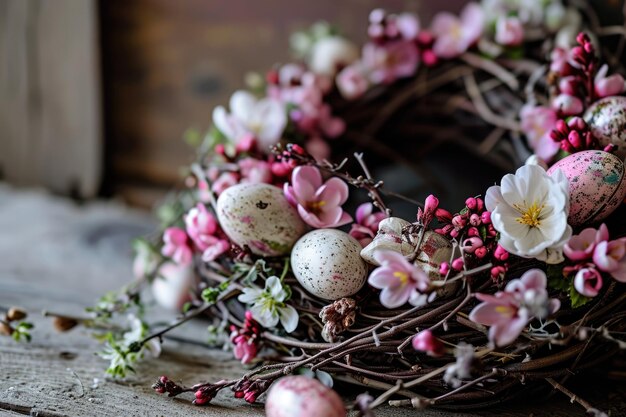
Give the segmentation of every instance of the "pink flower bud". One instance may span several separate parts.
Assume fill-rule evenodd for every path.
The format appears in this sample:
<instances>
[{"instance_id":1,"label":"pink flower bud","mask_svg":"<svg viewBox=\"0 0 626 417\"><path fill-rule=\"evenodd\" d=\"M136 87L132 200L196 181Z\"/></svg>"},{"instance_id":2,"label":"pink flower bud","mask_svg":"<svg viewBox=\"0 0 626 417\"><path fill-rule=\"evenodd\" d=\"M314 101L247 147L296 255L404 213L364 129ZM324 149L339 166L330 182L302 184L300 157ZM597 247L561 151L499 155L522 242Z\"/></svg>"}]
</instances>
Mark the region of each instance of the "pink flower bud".
<instances>
[{"instance_id":1,"label":"pink flower bud","mask_svg":"<svg viewBox=\"0 0 626 417\"><path fill-rule=\"evenodd\" d=\"M560 79L559 84L558 84L560 92L566 94L574 96L580 92L580 79L575 76L567 76Z\"/></svg>"},{"instance_id":2,"label":"pink flower bud","mask_svg":"<svg viewBox=\"0 0 626 417\"><path fill-rule=\"evenodd\" d=\"M574 286L577 291L581 294L587 297L595 297L599 291L602 287L603 283L601 275L596 269L592 268L584 268L579 270L574 279Z\"/></svg>"},{"instance_id":3,"label":"pink flower bud","mask_svg":"<svg viewBox=\"0 0 626 417\"><path fill-rule=\"evenodd\" d=\"M577 131L574 130L570 132L568 136L568 140L573 147L577 149L580 149L583 145L581 140L580 135Z\"/></svg>"},{"instance_id":4,"label":"pink flower bud","mask_svg":"<svg viewBox=\"0 0 626 417\"><path fill-rule=\"evenodd\" d=\"M449 233L452 238L455 238L459 236L459 231L456 229L451 229Z\"/></svg>"},{"instance_id":5,"label":"pink flower bud","mask_svg":"<svg viewBox=\"0 0 626 417\"><path fill-rule=\"evenodd\" d=\"M477 209L476 208L477 205L476 198L472 197L469 197L465 202L466 206L471 210Z\"/></svg>"},{"instance_id":6,"label":"pink flower bud","mask_svg":"<svg viewBox=\"0 0 626 417\"><path fill-rule=\"evenodd\" d=\"M473 253L479 248L483 247L483 241L478 237L473 237L466 239L463 243L463 250L468 253Z\"/></svg>"},{"instance_id":7,"label":"pink flower bud","mask_svg":"<svg viewBox=\"0 0 626 417\"><path fill-rule=\"evenodd\" d=\"M604 152L611 153L615 152L618 148L617 149L617 145L613 144L607 144L603 149Z\"/></svg>"},{"instance_id":8,"label":"pink flower bud","mask_svg":"<svg viewBox=\"0 0 626 417\"><path fill-rule=\"evenodd\" d=\"M491 224L491 212L487 211L486 211L481 214L481 219L482 223L487 224Z\"/></svg>"},{"instance_id":9,"label":"pink flower bud","mask_svg":"<svg viewBox=\"0 0 626 417\"><path fill-rule=\"evenodd\" d=\"M559 94L552 102L552 108L560 112L564 115L568 116L580 114L583 110L583 104L581 100L577 97L571 95L565 94Z\"/></svg>"},{"instance_id":10,"label":"pink flower bud","mask_svg":"<svg viewBox=\"0 0 626 417\"><path fill-rule=\"evenodd\" d=\"M557 132L561 134L561 138L567 136L570 130L569 127L565 121L561 119L559 119L556 123L555 128Z\"/></svg>"},{"instance_id":11,"label":"pink flower bud","mask_svg":"<svg viewBox=\"0 0 626 417\"><path fill-rule=\"evenodd\" d=\"M214 149L215 153L219 155L224 155L225 153L225 148L224 144L220 144L222 143L218 144L214 147Z\"/></svg>"},{"instance_id":12,"label":"pink flower bud","mask_svg":"<svg viewBox=\"0 0 626 417\"><path fill-rule=\"evenodd\" d=\"M462 216L458 215L457 215L452 218L452 224L457 228L461 229L466 226L466 221Z\"/></svg>"},{"instance_id":13,"label":"pink flower bud","mask_svg":"<svg viewBox=\"0 0 626 417\"><path fill-rule=\"evenodd\" d=\"M476 207L476 211L481 212L484 210L484 200L481 198L476 198L477 205Z\"/></svg>"},{"instance_id":14,"label":"pink flower bud","mask_svg":"<svg viewBox=\"0 0 626 417\"><path fill-rule=\"evenodd\" d=\"M469 221L472 226L479 226L481 223L481 217L477 214L475 213L470 216L470 220Z\"/></svg>"},{"instance_id":15,"label":"pink flower bud","mask_svg":"<svg viewBox=\"0 0 626 417\"><path fill-rule=\"evenodd\" d=\"M583 131L587 129L588 127L587 123L581 117L575 116L577 117L573 117L567 122L567 126L572 129L575 129L579 131Z\"/></svg>"},{"instance_id":16,"label":"pink flower bud","mask_svg":"<svg viewBox=\"0 0 626 417\"><path fill-rule=\"evenodd\" d=\"M443 342L434 336L430 330L425 330L418 333L414 336L412 340L412 344L413 348L417 351L427 352L431 356L441 356L445 352L445 348Z\"/></svg>"},{"instance_id":17,"label":"pink flower bud","mask_svg":"<svg viewBox=\"0 0 626 417\"><path fill-rule=\"evenodd\" d=\"M452 214L448 211L442 208L437 208L436 212L435 210L435 215L440 222L446 223L451 221L452 219Z\"/></svg>"},{"instance_id":18,"label":"pink flower bud","mask_svg":"<svg viewBox=\"0 0 626 417\"><path fill-rule=\"evenodd\" d=\"M492 268L491 269L490 271L492 278L496 279L503 275L506 271L506 269L502 266L496 266Z\"/></svg>"},{"instance_id":19,"label":"pink flower bud","mask_svg":"<svg viewBox=\"0 0 626 417\"><path fill-rule=\"evenodd\" d=\"M475 227L470 227L467 232L468 237L471 237L480 236L480 234L477 228Z\"/></svg>"},{"instance_id":20,"label":"pink flower bud","mask_svg":"<svg viewBox=\"0 0 626 417\"><path fill-rule=\"evenodd\" d=\"M501 245L497 245L497 246L494 252L494 256L497 260L501 261L505 261L509 258L509 254Z\"/></svg>"},{"instance_id":21,"label":"pink flower bud","mask_svg":"<svg viewBox=\"0 0 626 417\"><path fill-rule=\"evenodd\" d=\"M622 75L616 74L607 77L608 67L607 65L603 65L596 75L594 80L595 92L598 97L604 97L616 95L623 93L626 89L626 83Z\"/></svg>"},{"instance_id":22,"label":"pink flower bud","mask_svg":"<svg viewBox=\"0 0 626 417\"><path fill-rule=\"evenodd\" d=\"M482 246L482 247L477 248L474 253L474 255L480 259L484 258L487 255L488 251L486 247Z\"/></svg>"},{"instance_id":23,"label":"pink flower bud","mask_svg":"<svg viewBox=\"0 0 626 417\"><path fill-rule=\"evenodd\" d=\"M460 257L453 260L451 265L454 270L459 271L463 269L464 263L462 257Z\"/></svg>"},{"instance_id":24,"label":"pink flower bud","mask_svg":"<svg viewBox=\"0 0 626 417\"><path fill-rule=\"evenodd\" d=\"M440 264L440 268L439 270L440 274L444 276L447 275L450 269L450 264L447 262L443 262Z\"/></svg>"},{"instance_id":25,"label":"pink flower bud","mask_svg":"<svg viewBox=\"0 0 626 417\"><path fill-rule=\"evenodd\" d=\"M431 194L426 199L423 213L421 217L422 222L426 226L431 223L436 214L437 209L439 204L439 200L435 196ZM418 219L419 221L419 216Z\"/></svg>"},{"instance_id":26,"label":"pink flower bud","mask_svg":"<svg viewBox=\"0 0 626 417\"><path fill-rule=\"evenodd\" d=\"M436 55L432 50L433 49L427 49L422 52L422 60L427 67L432 67L436 66L439 62L439 59Z\"/></svg>"}]
</instances>

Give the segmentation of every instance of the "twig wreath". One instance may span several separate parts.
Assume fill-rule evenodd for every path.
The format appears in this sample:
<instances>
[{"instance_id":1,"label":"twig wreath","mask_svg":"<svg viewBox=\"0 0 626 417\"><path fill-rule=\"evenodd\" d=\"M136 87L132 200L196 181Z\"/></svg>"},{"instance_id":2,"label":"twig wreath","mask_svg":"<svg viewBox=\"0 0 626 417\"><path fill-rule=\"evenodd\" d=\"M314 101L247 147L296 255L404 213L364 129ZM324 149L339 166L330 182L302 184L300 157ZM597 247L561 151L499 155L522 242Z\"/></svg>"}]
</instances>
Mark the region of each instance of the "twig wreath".
<instances>
[{"instance_id":1,"label":"twig wreath","mask_svg":"<svg viewBox=\"0 0 626 417\"><path fill-rule=\"evenodd\" d=\"M269 390L265 403L268 416L343 416L350 407L367 417L380 405L444 408L454 410L487 407L533 390L558 389L593 414L605 415L565 387L568 377L594 367L625 346L626 316L626 240L618 212L626 195L626 102L622 62L626 33L625 27L601 27L591 9L583 1L487 1L467 4L459 16L441 12L425 27L414 14L372 10L367 31L370 40L360 50L322 23L292 38L299 61L271 69L265 77L249 76L249 90L234 92L228 106L213 111L213 127L204 135L192 131L187 137L198 146L198 158L186 175L185 186L159 211L164 225L156 240L139 240L134 270L137 280L118 293L105 295L86 319L56 316L57 324L65 329L79 322L102 331L111 376L123 378L139 358L159 352L161 339L168 331L197 316L212 317L211 336L216 345L226 346L251 370L238 379L183 386L162 375L153 389L172 396L191 391L196 405L204 405L226 388L250 403ZM410 138L413 117L431 117L418 108L425 99L450 112L462 111L486 133L478 144L460 130L445 139L510 172L495 185L466 199L464 208L445 209L434 194L421 203L393 192L394 186L373 178L360 153L354 154L354 163L331 163L327 159L347 142L404 164L412 155L376 138L383 128L395 129ZM150 328L140 291L150 285L159 305L184 312L180 320L164 328ZM363 387L368 391L346 405L330 388L334 379ZM388 202L399 199L416 203L414 219L395 218ZM365 191L371 200L350 214L342 207L351 193ZM607 51L606 38L615 41L616 50Z\"/></svg>"}]
</instances>

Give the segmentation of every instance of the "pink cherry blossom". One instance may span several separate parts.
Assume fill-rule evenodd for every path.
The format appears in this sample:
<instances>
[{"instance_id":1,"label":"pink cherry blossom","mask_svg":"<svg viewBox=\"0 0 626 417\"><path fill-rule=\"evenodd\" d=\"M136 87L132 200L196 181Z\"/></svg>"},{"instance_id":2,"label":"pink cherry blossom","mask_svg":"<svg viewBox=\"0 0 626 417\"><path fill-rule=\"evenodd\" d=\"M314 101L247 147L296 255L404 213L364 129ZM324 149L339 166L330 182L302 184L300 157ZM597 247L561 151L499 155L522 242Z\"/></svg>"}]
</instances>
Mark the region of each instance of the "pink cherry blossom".
<instances>
[{"instance_id":1,"label":"pink cherry blossom","mask_svg":"<svg viewBox=\"0 0 626 417\"><path fill-rule=\"evenodd\" d=\"M520 114L521 122L521 128L528 140L529 145L541 160L548 161L552 159L559 149L559 143L551 139L550 132L554 128L557 121L557 112L550 108L541 106L526 105L522 107Z\"/></svg>"},{"instance_id":2,"label":"pink cherry blossom","mask_svg":"<svg viewBox=\"0 0 626 417\"><path fill-rule=\"evenodd\" d=\"M595 90L596 95L601 98L621 94L626 90L626 82L621 74L614 74L607 77L608 67L605 63L597 73L594 80Z\"/></svg>"},{"instance_id":3,"label":"pink cherry blossom","mask_svg":"<svg viewBox=\"0 0 626 417\"><path fill-rule=\"evenodd\" d=\"M258 99L252 94L246 91L241 90L235 92L230 98L230 113L222 106L216 107L213 112L213 121L216 127L227 137L232 141L236 143L251 134L256 138L262 151L267 152L269 147L279 141L287 123L285 108L283 104L271 98Z\"/></svg>"},{"instance_id":4,"label":"pink cherry blossom","mask_svg":"<svg viewBox=\"0 0 626 417\"><path fill-rule=\"evenodd\" d=\"M610 242L606 241L601 242L596 245L593 256L594 264L601 270L610 274L615 279L620 282L626 282L626 238L621 238Z\"/></svg>"},{"instance_id":5,"label":"pink cherry blossom","mask_svg":"<svg viewBox=\"0 0 626 417\"><path fill-rule=\"evenodd\" d=\"M230 245L228 241L217 236L219 229L217 221L213 215L209 213L204 204L200 203L197 206L189 210L184 219L188 235L194 243L196 247L202 254L202 259L207 262L212 261L229 249Z\"/></svg>"},{"instance_id":6,"label":"pink cherry blossom","mask_svg":"<svg viewBox=\"0 0 626 417\"><path fill-rule=\"evenodd\" d=\"M228 188L239 183L239 176L233 172L225 172L220 174L218 178L213 182L212 186L212 190L218 195Z\"/></svg>"},{"instance_id":7,"label":"pink cherry blossom","mask_svg":"<svg viewBox=\"0 0 626 417\"><path fill-rule=\"evenodd\" d=\"M182 266L191 264L193 252L187 233L183 229L176 227L170 227L165 230L163 236L164 245L162 248L161 252L164 256L169 257L176 263Z\"/></svg>"},{"instance_id":8,"label":"pink cherry blossom","mask_svg":"<svg viewBox=\"0 0 626 417\"><path fill-rule=\"evenodd\" d=\"M381 266L375 269L370 275L368 279L369 284L378 289L382 290L380 294L380 301L383 306L390 309L400 307L410 300L413 305L414 300L418 300L429 288L430 281L426 273L409 262L399 253L387 250L377 250L373 255L375 259Z\"/></svg>"},{"instance_id":9,"label":"pink cherry blossom","mask_svg":"<svg viewBox=\"0 0 626 417\"><path fill-rule=\"evenodd\" d=\"M507 46L516 46L521 44L524 39L524 28L519 18L515 17L500 16L497 21L496 25L495 40L499 44Z\"/></svg>"},{"instance_id":10,"label":"pink cherry blossom","mask_svg":"<svg viewBox=\"0 0 626 417\"><path fill-rule=\"evenodd\" d=\"M520 279L515 279L509 282L503 291L499 291L494 295L477 293L476 298L483 302L471 311L469 318L473 321L484 325L491 326L489 330L489 340L499 346L507 346L515 340L533 318L545 318L559 309L560 303L558 299L550 299L546 290L547 280L545 273L538 269L532 269L524 273Z\"/></svg>"},{"instance_id":11,"label":"pink cherry blossom","mask_svg":"<svg viewBox=\"0 0 626 417\"><path fill-rule=\"evenodd\" d=\"M484 12L479 4L472 2L466 6L459 17L447 12L441 12L436 15L432 22L431 30L435 37L435 41L433 45L433 51L435 55L441 58L450 59L459 56L470 48L473 44L477 42L483 32L484 22Z\"/></svg>"},{"instance_id":12,"label":"pink cherry blossom","mask_svg":"<svg viewBox=\"0 0 626 417\"><path fill-rule=\"evenodd\" d=\"M364 247L371 243L377 232L380 221L387 217L384 212L380 212L373 213L374 207L372 203L363 203L357 208L356 215L356 223L353 224L349 234L353 237L358 240L362 247Z\"/></svg>"},{"instance_id":13,"label":"pink cherry blossom","mask_svg":"<svg viewBox=\"0 0 626 417\"><path fill-rule=\"evenodd\" d=\"M608 240L608 230L605 224L602 224L599 229L589 228L584 229L580 234L572 236L563 248L565 254L570 260L577 261L582 261L591 258L597 243Z\"/></svg>"},{"instance_id":14,"label":"pink cherry blossom","mask_svg":"<svg viewBox=\"0 0 626 417\"><path fill-rule=\"evenodd\" d=\"M267 161L249 157L240 160L238 163L242 177L241 183L272 183L273 176L272 175L271 166Z\"/></svg>"},{"instance_id":15,"label":"pink cherry blossom","mask_svg":"<svg viewBox=\"0 0 626 417\"><path fill-rule=\"evenodd\" d=\"M599 292L602 287L603 283L602 276L596 269L592 268L583 268L578 271L574 279L574 286L577 291L584 296L589 297L595 297Z\"/></svg>"},{"instance_id":16,"label":"pink cherry blossom","mask_svg":"<svg viewBox=\"0 0 626 417\"><path fill-rule=\"evenodd\" d=\"M358 62L344 68L337 76L336 83L339 91L344 98L348 100L353 100L359 98L367 91L370 86L370 83L367 77L366 70L362 63Z\"/></svg>"},{"instance_id":17,"label":"pink cherry blossom","mask_svg":"<svg viewBox=\"0 0 626 417\"><path fill-rule=\"evenodd\" d=\"M419 54L417 48L413 42L402 40L398 40L382 44L368 43L363 47L362 58L363 65L367 68L370 81L375 84L390 83L398 79L411 76L416 72L419 62Z\"/></svg>"},{"instance_id":18,"label":"pink cherry blossom","mask_svg":"<svg viewBox=\"0 0 626 417\"><path fill-rule=\"evenodd\" d=\"M412 341L412 345L414 349L418 351L427 352L431 356L441 356L445 352L445 348L443 342L434 336L431 331L427 329L420 332L413 337Z\"/></svg>"},{"instance_id":19,"label":"pink cherry blossom","mask_svg":"<svg viewBox=\"0 0 626 417\"><path fill-rule=\"evenodd\" d=\"M351 216L340 207L346 202L349 193L347 184L338 178L334 177L324 182L318 168L311 166L300 166L293 170L291 187L287 182L284 186L284 192L287 199L297 208L300 215L307 224L316 228L329 228L344 225L352 221Z\"/></svg>"}]
</instances>

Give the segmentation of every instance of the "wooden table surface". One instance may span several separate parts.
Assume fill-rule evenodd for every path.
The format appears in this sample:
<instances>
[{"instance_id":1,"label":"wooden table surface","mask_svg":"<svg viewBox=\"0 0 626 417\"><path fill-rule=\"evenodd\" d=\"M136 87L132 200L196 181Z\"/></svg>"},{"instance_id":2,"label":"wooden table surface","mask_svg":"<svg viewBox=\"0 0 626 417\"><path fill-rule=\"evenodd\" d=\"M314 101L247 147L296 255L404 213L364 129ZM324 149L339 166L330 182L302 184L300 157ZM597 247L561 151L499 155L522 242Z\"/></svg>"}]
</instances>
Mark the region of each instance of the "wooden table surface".
<instances>
[{"instance_id":1,"label":"wooden table surface","mask_svg":"<svg viewBox=\"0 0 626 417\"><path fill-rule=\"evenodd\" d=\"M95 203L79 207L70 202L33 191L16 191L0 184L0 308L18 305L28 309L35 326L32 342L28 344L16 343L7 337L0 337L0 416L30 415L44 417L77 416L263 416L263 404L250 406L225 392L220 394L207 408L190 405L189 397L172 399L156 395L149 386L161 374L190 384L200 381L235 377L244 371L229 353L196 344L170 340L165 341L161 358L141 363L137 373L121 383L104 378L106 362L93 354L100 348L85 329L77 329L65 334L54 333L50 324L40 313L43 309L78 314L106 291L118 288L129 279L131 267L130 238L151 231L153 224L148 214L128 210L114 203ZM584 415L582 408L570 404L564 396L557 394L544 404L516 404L503 406L488 413L481 411L459 414L430 410L397 409L386 407L377 410L376 415L383 417L418 415L429 417L440 416L565 416ZM592 394L597 406L609 408L612 416L626 415L624 388ZM177 334L189 340L203 340L207 324L200 321L188 324Z\"/></svg>"}]
</instances>

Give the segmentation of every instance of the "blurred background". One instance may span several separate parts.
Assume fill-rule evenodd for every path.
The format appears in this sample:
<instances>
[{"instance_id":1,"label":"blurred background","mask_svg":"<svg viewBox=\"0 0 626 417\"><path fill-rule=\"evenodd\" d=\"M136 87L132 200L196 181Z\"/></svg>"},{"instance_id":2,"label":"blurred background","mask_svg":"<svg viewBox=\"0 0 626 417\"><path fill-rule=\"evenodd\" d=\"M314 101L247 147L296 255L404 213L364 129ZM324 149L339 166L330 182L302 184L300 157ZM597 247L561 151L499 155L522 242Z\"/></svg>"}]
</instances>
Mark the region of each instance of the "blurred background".
<instances>
[{"instance_id":1,"label":"blurred background","mask_svg":"<svg viewBox=\"0 0 626 417\"><path fill-rule=\"evenodd\" d=\"M467 2L462 0L423 1L415 0L314 0L219 1L215 0L102 0L0 0L0 179L16 186L42 186L58 194L80 199L99 197L118 197L130 205L150 207L180 180L180 168L190 162L194 153L182 140L185 130L192 127L204 130L210 123L211 110L218 104L225 104L233 91L242 87L245 74L250 71L264 72L275 63L289 61L289 34L319 20L327 20L341 29L342 33L359 43L364 41L368 13L375 7L383 7L390 11L415 11L425 23L438 11L444 9L456 12ZM602 0L591 2L611 18L611 11L620 10L622 0Z\"/></svg>"},{"instance_id":2,"label":"blurred background","mask_svg":"<svg viewBox=\"0 0 626 417\"><path fill-rule=\"evenodd\" d=\"M115 196L134 206L149 207L180 179L180 168L191 161L194 152L182 140L184 131L191 127L205 129L210 123L212 109L219 104L225 104L234 90L243 87L245 74L250 71L264 72L275 63L290 61L289 34L295 30L306 28L318 20L327 20L359 44L364 41L368 14L373 8L382 6L391 11L417 11L425 21L440 9L459 10L466 1L370 0L299 0L229 1L207 0L105 0L0 0L0 179L17 186L44 186L55 193L80 199Z\"/></svg>"}]
</instances>

